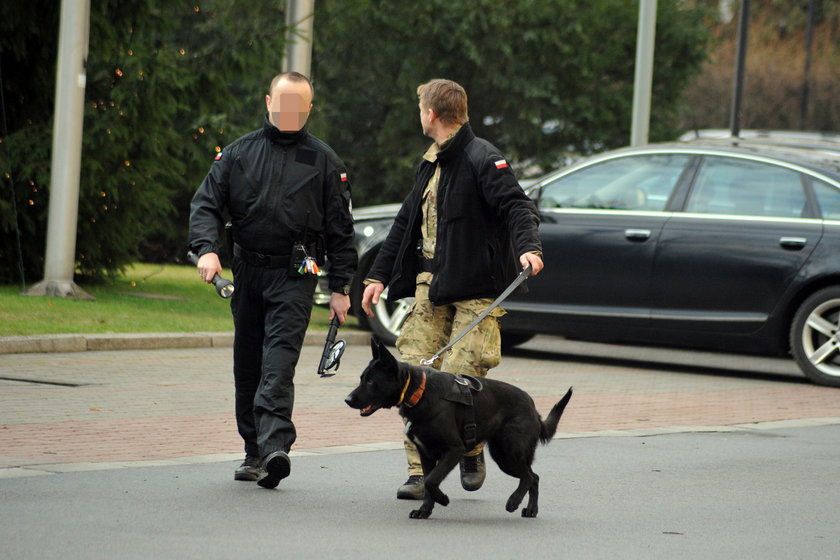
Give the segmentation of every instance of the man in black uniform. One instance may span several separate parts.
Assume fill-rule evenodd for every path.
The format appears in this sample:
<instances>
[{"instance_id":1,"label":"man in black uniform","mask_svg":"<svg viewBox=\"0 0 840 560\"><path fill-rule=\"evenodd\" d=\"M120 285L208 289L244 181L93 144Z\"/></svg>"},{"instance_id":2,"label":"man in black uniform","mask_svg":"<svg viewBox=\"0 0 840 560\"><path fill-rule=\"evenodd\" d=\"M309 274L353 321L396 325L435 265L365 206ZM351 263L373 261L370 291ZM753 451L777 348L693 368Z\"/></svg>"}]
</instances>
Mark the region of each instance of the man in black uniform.
<instances>
[{"instance_id":1,"label":"man in black uniform","mask_svg":"<svg viewBox=\"0 0 840 560\"><path fill-rule=\"evenodd\" d=\"M313 89L307 77L293 72L280 74L273 79L265 99L268 115L263 127L236 140L218 154L212 168L194 196L191 206L189 246L199 257L197 268L202 279L208 283L221 269L219 255L224 208L231 217L234 246L233 270L236 288L231 305L235 329L233 352L237 427L245 445L246 459L235 473L235 480L257 480L261 487L273 488L290 473L289 451L297 436L292 419L294 395L294 373L310 316L319 265L329 255L330 319L336 316L343 324L349 309L349 284L357 264L348 175L341 159L327 145L309 133L305 126L312 106Z\"/></svg>"}]
</instances>

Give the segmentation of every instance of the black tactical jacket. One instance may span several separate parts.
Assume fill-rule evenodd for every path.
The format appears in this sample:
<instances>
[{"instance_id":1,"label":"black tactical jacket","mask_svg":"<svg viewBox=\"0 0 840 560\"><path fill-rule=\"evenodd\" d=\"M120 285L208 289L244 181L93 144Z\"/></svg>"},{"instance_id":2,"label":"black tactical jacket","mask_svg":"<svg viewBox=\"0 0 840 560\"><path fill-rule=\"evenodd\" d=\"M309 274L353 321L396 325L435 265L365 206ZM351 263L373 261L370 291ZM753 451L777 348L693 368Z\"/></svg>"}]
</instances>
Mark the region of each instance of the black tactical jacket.
<instances>
[{"instance_id":1,"label":"black tactical jacket","mask_svg":"<svg viewBox=\"0 0 840 560\"><path fill-rule=\"evenodd\" d=\"M295 133L283 133L266 120L262 129L254 131L234 141L218 155L208 174L194 196L191 205L189 247L199 256L209 252L219 252L224 208L229 213L233 228L234 241L246 250L269 255L291 255L292 244L299 242L317 248L319 265L323 263L323 251L330 259L329 284L331 290L340 291L349 284L357 264L351 208L350 183L343 163L330 147L303 129Z\"/></svg>"},{"instance_id":2,"label":"black tactical jacket","mask_svg":"<svg viewBox=\"0 0 840 560\"><path fill-rule=\"evenodd\" d=\"M476 137L467 122L437 156L442 169L437 196L438 224L429 297L437 305L478 298L495 298L511 283L521 269L517 256L530 251L541 251L538 229L539 217L536 207L522 189L500 151L486 140ZM404 202L367 278L380 281L389 286L389 299L394 300L413 295L418 270L417 247L421 238L422 198L424 190L437 165L424 159L417 170L415 186Z\"/></svg>"}]
</instances>

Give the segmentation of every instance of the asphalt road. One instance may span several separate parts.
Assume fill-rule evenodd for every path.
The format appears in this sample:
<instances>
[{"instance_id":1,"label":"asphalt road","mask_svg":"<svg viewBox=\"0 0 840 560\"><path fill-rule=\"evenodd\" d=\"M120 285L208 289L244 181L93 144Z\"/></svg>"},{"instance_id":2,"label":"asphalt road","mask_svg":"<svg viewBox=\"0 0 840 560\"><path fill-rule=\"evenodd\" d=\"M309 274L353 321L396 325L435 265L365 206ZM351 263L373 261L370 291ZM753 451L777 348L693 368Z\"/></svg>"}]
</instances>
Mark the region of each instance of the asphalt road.
<instances>
[{"instance_id":1,"label":"asphalt road","mask_svg":"<svg viewBox=\"0 0 840 560\"><path fill-rule=\"evenodd\" d=\"M839 486L835 481L840 454L840 425L755 432L673 434L648 437L601 437L557 440L539 450L534 470L541 475L540 514L535 520L504 512L504 502L516 483L491 465L485 487L473 494L462 491L454 474L443 485L451 500L449 507L437 507L428 521L407 518L415 503L394 500L393 473L402 468L401 450L297 457L291 475L276 491L263 490L253 483L235 483L230 479L235 462L83 472L0 481L2 558L10 559L289 558L513 558L812 559L840 557Z\"/></svg>"}]
</instances>

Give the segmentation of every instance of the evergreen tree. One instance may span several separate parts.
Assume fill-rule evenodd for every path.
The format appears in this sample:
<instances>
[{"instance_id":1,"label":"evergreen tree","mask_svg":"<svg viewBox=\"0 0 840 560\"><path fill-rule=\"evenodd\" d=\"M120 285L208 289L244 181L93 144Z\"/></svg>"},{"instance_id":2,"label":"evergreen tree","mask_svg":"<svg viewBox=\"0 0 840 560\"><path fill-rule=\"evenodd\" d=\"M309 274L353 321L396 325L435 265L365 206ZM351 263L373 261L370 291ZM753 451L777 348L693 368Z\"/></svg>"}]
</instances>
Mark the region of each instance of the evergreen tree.
<instances>
[{"instance_id":1,"label":"evergreen tree","mask_svg":"<svg viewBox=\"0 0 840 560\"><path fill-rule=\"evenodd\" d=\"M208 169L217 150L240 135L259 126L265 109L260 97L272 76L280 70L283 51L284 2L265 0L136 1L102 0L91 3L89 54L87 68L77 248L77 273L89 279L102 279L140 257L170 259L181 257L185 249L189 199ZM17 280L15 228L19 227L23 242L23 261L28 283L39 279L42 272L50 178L53 104L59 1L33 0L0 3L0 62L7 119L0 149L0 172L5 180L0 205L0 262L0 281ZM11 210L13 188L18 222Z\"/></svg>"}]
</instances>

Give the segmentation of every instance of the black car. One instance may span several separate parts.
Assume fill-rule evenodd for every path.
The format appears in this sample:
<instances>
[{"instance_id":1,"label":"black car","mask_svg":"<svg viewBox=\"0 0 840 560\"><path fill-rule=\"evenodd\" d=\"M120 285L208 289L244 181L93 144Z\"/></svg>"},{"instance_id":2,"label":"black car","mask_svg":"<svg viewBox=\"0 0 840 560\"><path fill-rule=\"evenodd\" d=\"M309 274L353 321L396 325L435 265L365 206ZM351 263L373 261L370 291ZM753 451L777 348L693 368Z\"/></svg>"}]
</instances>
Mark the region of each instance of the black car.
<instances>
[{"instance_id":1,"label":"black car","mask_svg":"<svg viewBox=\"0 0 840 560\"><path fill-rule=\"evenodd\" d=\"M511 296L502 306L509 312L502 319L503 341L509 347L538 334L555 334L583 340L644 343L778 355L792 354L802 371L816 383L840 387L840 143L828 140L791 141L754 138L737 140L700 137L692 141L612 150L551 174L527 188L542 213L540 231L547 268L528 282L528 294ZM352 287L352 301L362 324L392 343L411 303L382 301L373 320L359 312L363 281L400 205L359 208L354 213L361 267Z\"/></svg>"}]
</instances>

